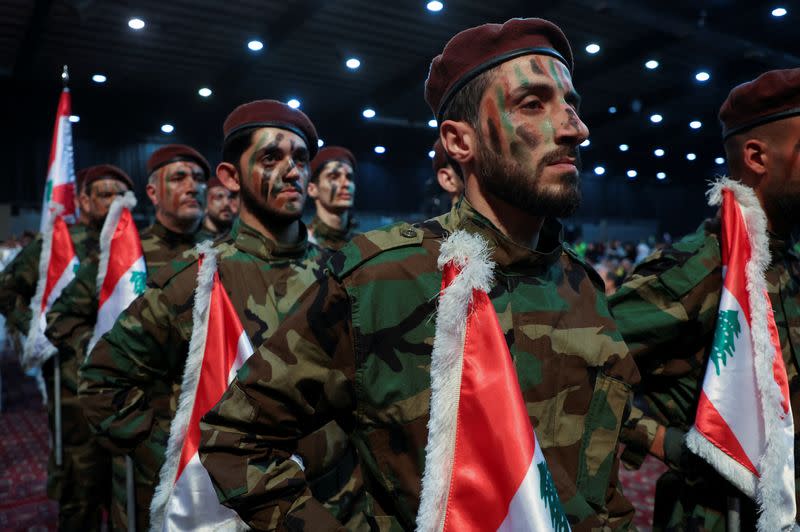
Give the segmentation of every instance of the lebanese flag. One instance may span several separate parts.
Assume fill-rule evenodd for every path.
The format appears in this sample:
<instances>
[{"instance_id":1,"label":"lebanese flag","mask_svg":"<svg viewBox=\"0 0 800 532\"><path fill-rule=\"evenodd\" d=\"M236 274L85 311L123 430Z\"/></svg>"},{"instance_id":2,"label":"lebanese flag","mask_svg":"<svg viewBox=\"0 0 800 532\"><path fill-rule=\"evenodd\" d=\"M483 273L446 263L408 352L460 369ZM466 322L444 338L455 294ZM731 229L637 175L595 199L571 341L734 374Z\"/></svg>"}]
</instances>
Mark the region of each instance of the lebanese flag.
<instances>
[{"instance_id":1,"label":"lebanese flag","mask_svg":"<svg viewBox=\"0 0 800 532\"><path fill-rule=\"evenodd\" d=\"M115 199L110 207L100 235L100 262L98 270L97 283L99 290L97 318L93 335L88 345L87 355L106 332L111 329L117 318L132 302L145 291L147 274L145 261L138 231L133 220L131 212L136 205L135 195L129 191L124 195Z\"/></svg>"},{"instance_id":2,"label":"lebanese flag","mask_svg":"<svg viewBox=\"0 0 800 532\"><path fill-rule=\"evenodd\" d=\"M504 530L568 531L570 527L529 418L508 347L489 295L494 267L486 242L479 236L460 231L451 235L441 246L439 265L443 272L431 366L431 399L429 431L417 527L418 531L449 532Z\"/></svg>"},{"instance_id":3,"label":"lebanese flag","mask_svg":"<svg viewBox=\"0 0 800 532\"><path fill-rule=\"evenodd\" d=\"M50 219L54 216L55 205L62 205L61 216L71 223L74 221L75 210L74 199L76 194L75 187L76 182L74 170L71 124L69 120L71 113L71 98L69 89L65 87L62 91L58 105L48 167L48 173L44 191L42 214L40 225L40 230L43 234L50 225Z\"/></svg>"},{"instance_id":4,"label":"lebanese flag","mask_svg":"<svg viewBox=\"0 0 800 532\"><path fill-rule=\"evenodd\" d=\"M723 284L715 334L693 427L686 439L688 447L710 464L724 477L759 504L758 530L765 532L792 529L795 525L794 432L787 377L779 337L766 287L765 272L770 262L766 218L752 189L732 180L724 178L715 183L709 192L710 205L721 205L722 228L721 243Z\"/></svg>"},{"instance_id":5,"label":"lebanese flag","mask_svg":"<svg viewBox=\"0 0 800 532\"><path fill-rule=\"evenodd\" d=\"M200 461L198 452L200 440L199 421L219 400L238 371L254 350L234 308L220 280L217 270L217 250L212 247L211 242L204 242L197 247L200 257L200 263L193 312L193 328L177 412L171 426L165 462L160 473L160 481L151 504L151 531L198 530L244 530L248 529L235 512L219 502L210 477Z\"/></svg>"},{"instance_id":6,"label":"lebanese flag","mask_svg":"<svg viewBox=\"0 0 800 532\"><path fill-rule=\"evenodd\" d=\"M23 349L22 364L25 369L37 368L56 353L56 349L47 339L44 333L46 326L46 314L64 289L74 277L80 262L75 252L68 226L61 214L61 206L57 205L54 211L54 216L50 217L43 233L43 241L39 264L39 273L36 291L31 301L31 320L27 337Z\"/></svg>"}]
</instances>

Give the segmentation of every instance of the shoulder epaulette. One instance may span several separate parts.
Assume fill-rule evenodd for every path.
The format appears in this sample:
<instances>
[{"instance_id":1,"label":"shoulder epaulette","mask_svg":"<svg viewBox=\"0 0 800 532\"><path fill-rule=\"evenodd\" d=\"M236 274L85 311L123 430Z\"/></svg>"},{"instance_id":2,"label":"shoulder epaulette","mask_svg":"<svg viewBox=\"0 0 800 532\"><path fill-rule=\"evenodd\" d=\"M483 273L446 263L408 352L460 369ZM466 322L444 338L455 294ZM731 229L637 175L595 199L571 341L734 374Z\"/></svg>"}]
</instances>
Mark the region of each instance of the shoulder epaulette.
<instances>
[{"instance_id":1,"label":"shoulder epaulette","mask_svg":"<svg viewBox=\"0 0 800 532\"><path fill-rule=\"evenodd\" d=\"M389 250L418 245L424 240L425 231L418 226L403 222L392 225L357 235L341 249L328 259L326 267L333 276L340 279L346 276L360 265L376 256Z\"/></svg>"},{"instance_id":2,"label":"shoulder epaulette","mask_svg":"<svg viewBox=\"0 0 800 532\"><path fill-rule=\"evenodd\" d=\"M605 289L605 283L593 266L589 264L587 260L579 255L575 249L570 245L566 243L563 243L563 248L566 254L569 256L583 267L590 279L596 287L602 291Z\"/></svg>"}]
</instances>

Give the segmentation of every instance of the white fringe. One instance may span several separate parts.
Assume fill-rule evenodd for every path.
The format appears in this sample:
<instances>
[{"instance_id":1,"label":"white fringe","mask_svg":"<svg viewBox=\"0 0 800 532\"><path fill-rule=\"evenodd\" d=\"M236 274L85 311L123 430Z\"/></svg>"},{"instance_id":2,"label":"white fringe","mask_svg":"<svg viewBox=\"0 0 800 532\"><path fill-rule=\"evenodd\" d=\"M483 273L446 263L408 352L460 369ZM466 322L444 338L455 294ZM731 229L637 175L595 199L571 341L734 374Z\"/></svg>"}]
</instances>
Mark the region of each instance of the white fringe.
<instances>
[{"instance_id":1,"label":"white fringe","mask_svg":"<svg viewBox=\"0 0 800 532\"><path fill-rule=\"evenodd\" d=\"M181 394L175 416L171 422L169 439L165 457L165 462L160 471L160 480L151 503L151 532L163 530L166 507L174 487L182 449L193 408L205 349L208 326L210 301L213 285L214 275L217 270L217 258L218 250L213 247L212 242L207 240L197 245L196 249L202 260L198 273L192 314L193 326L182 382Z\"/></svg>"},{"instance_id":2,"label":"white fringe","mask_svg":"<svg viewBox=\"0 0 800 532\"><path fill-rule=\"evenodd\" d=\"M119 196L113 200L103 224L99 240L100 255L99 259L98 272L96 280L96 292L99 297L99 295L108 272L108 266L110 258L110 251L112 240L124 208L132 212L137 203L136 197L132 191L126 191L123 196ZM87 359L100 338L93 331L93 335L87 345L86 354Z\"/></svg>"},{"instance_id":3,"label":"white fringe","mask_svg":"<svg viewBox=\"0 0 800 532\"><path fill-rule=\"evenodd\" d=\"M462 370L465 333L468 311L474 289L489 292L492 283L494 267L486 241L479 236L460 231L452 234L442 243L438 263L440 270L451 261L462 269L450 285L440 294L431 363L431 401L425 464L419 508L416 524L419 532L435 532L443 529L452 472Z\"/></svg>"},{"instance_id":4,"label":"white fringe","mask_svg":"<svg viewBox=\"0 0 800 532\"><path fill-rule=\"evenodd\" d=\"M47 282L47 275L51 254L52 240L56 218L63 212L64 206L57 203L50 203L51 212L43 234L42 250L40 256L37 286L34 296L30 301L31 319L29 326L29 331L24 343L21 364L26 371L36 367L40 367L44 362L54 355L57 351L47 340L39 325L40 321L41 307Z\"/></svg>"},{"instance_id":5,"label":"white fringe","mask_svg":"<svg viewBox=\"0 0 800 532\"><path fill-rule=\"evenodd\" d=\"M766 433L766 450L759 464L760 475L756 497L761 510L758 520L758 532L770 532L780 530L780 512L775 511L781 500L782 472L787 458L794 455L793 443L781 437L781 416L783 412L781 391L774 379L773 365L775 356L782 357L782 353L773 348L768 328L767 289L765 275L771 261L767 231L767 221L758 199L752 189L736 181L723 177L714 183L708 193L709 205L721 205L723 189L727 188L733 192L742 212L751 246L751 259L746 266L747 287L751 311L751 331L753 342L756 376Z\"/></svg>"}]
</instances>

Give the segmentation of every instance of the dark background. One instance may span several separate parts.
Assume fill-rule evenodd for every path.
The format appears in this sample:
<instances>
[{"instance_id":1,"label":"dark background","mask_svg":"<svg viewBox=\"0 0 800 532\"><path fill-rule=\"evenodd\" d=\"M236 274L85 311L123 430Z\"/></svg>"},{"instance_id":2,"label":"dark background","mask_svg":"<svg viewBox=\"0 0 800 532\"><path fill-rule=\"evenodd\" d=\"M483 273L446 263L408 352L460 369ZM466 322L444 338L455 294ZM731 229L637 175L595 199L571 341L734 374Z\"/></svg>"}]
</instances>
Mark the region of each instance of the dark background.
<instances>
[{"instance_id":1,"label":"dark background","mask_svg":"<svg viewBox=\"0 0 800 532\"><path fill-rule=\"evenodd\" d=\"M76 168L109 161L127 170L143 192L145 159L158 146L172 142L191 143L216 164L219 160L222 120L237 105L257 98L299 99L327 144L350 146L359 159L356 210L389 217L429 211L430 147L437 133L426 124L432 116L422 97L429 62L457 31L486 22L501 22L513 16L541 16L560 24L572 43L576 64L574 82L583 99L581 115L591 130L591 144L582 150L584 203L572 223L608 221L616 226L650 220L662 231L678 234L693 230L710 211L703 205L706 182L727 169L713 160L723 155L716 113L731 88L770 69L800 66L797 25L799 15L789 2L682 1L579 1L444 0L444 9L436 14L426 9L427 0L376 2L361 0L140 1L130 2L87 0L47 1L1 0L0 9L0 152L5 168L0 203L39 208L63 66L69 64L73 111L81 120L73 126ZM250 52L245 43L256 37L266 44L262 52ZM132 16L145 20L146 28L135 32L126 24ZM343 63L352 55L362 60L359 70L349 71ZM712 79L702 84L694 79L697 70L709 71ZM365 106L374 108L379 116L369 121L360 115ZM785 17L772 17L771 10L781 5L789 10ZM97 72L108 76L106 84L93 83L90 77ZM214 95L204 99L197 94L199 87L211 87ZM584 50L588 43L599 43L601 51L593 55ZM159 131L162 123L174 124L175 131L168 135ZM661 63L654 71L643 66L650 58ZM659 125L648 120L654 112L665 117ZM388 148L383 156L372 152L377 143ZM592 169L602 163L607 173L597 177ZM702 129L689 129L690 120L701 120ZM667 151L661 159L652 154L657 146ZM625 176L628 169L638 170L635 180ZM688 151L698 154L695 161L686 161ZM631 146L626 153L617 148L622 142ZM662 182L655 178L660 170L668 175Z\"/></svg>"}]
</instances>

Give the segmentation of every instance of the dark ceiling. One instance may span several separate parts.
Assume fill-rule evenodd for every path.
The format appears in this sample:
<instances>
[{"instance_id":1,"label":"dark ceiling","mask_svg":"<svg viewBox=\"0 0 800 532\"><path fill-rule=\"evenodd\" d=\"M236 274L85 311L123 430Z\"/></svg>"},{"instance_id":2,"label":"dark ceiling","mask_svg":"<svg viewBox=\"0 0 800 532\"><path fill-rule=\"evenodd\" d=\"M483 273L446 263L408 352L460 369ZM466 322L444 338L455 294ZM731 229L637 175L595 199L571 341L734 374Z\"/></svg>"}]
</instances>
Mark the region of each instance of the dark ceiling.
<instances>
[{"instance_id":1,"label":"dark ceiling","mask_svg":"<svg viewBox=\"0 0 800 532\"><path fill-rule=\"evenodd\" d=\"M426 10L427 0L397 0L381 2L362 0L111 1L77 0L56 1L2 0L0 7L0 74L4 113L11 119L13 157L39 157L51 130L62 64L69 64L74 113L81 118L74 128L78 163L95 163L80 153L81 146L105 156L107 144L157 144L177 140L195 144L216 161L224 117L236 105L255 98L298 99L326 142L351 146L368 171L392 176L401 183L407 173L413 194L419 195L435 131L426 125L431 116L421 94L430 61L457 31L486 22L501 22L514 16L542 16L560 24L571 41L576 58L575 83L583 98L582 114L591 131L591 144L582 151L587 174L600 164L607 170L602 179L626 182L629 168L637 171L636 183L656 183L657 171L667 173L663 186L682 186L706 179L725 169L713 162L722 152L716 113L731 87L770 69L800 66L797 32L799 12L786 1L787 15L776 19L770 12L781 3L725 1L572 0L568 1L443 0L444 9L436 13ZM14 186L11 200L38 198L37 186ZM395 197L373 191L371 203L390 210ZM266 44L260 52L251 52L245 44L256 37ZM145 20L146 26L137 32L127 26L132 16ZM353 72L344 66L348 57L359 57L362 66ZM37 167L17 163L16 178ZM365 107L374 108L378 116L367 120L360 115ZM171 136L159 132L163 122L175 125ZM700 69L711 75L705 84L694 79ZM90 80L96 72L108 77L102 86ZM208 99L197 95L202 86L214 91ZM595 55L585 51L590 42L601 46ZM660 63L653 71L644 67L650 58ZM372 151L379 143L388 149L383 156ZM688 126L693 119L703 123L696 131ZM651 123L651 114L663 116L661 123ZM652 154L659 147L666 151L662 158ZM617 148L623 142L631 147L624 153ZM688 152L696 153L695 161L685 159Z\"/></svg>"}]
</instances>

